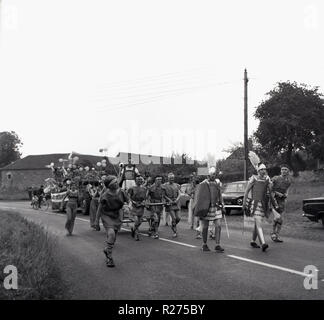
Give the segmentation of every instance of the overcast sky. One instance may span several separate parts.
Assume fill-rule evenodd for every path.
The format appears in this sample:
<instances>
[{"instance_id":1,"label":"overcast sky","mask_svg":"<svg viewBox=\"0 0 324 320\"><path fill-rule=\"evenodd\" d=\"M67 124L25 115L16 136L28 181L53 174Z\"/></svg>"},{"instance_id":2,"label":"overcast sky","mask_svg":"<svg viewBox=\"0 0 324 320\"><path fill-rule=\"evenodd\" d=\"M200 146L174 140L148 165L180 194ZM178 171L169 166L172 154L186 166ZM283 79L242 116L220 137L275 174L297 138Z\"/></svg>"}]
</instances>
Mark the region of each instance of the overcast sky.
<instances>
[{"instance_id":1,"label":"overcast sky","mask_svg":"<svg viewBox=\"0 0 324 320\"><path fill-rule=\"evenodd\" d=\"M265 97L265 93L272 89L276 82L289 80L319 86L323 93L324 73L324 5L319 1L288 1L126 0L2 0L1 17L0 84L1 131L14 130L23 141L22 155L77 151L81 153L99 154L99 148L109 148L108 154L113 156L119 151L167 155L173 151L189 153L193 158L202 159L208 152L220 159L226 155L223 151L233 143L243 141L243 71L247 67L249 79L249 134L257 128L257 122L253 117L254 109Z\"/></svg>"}]
</instances>

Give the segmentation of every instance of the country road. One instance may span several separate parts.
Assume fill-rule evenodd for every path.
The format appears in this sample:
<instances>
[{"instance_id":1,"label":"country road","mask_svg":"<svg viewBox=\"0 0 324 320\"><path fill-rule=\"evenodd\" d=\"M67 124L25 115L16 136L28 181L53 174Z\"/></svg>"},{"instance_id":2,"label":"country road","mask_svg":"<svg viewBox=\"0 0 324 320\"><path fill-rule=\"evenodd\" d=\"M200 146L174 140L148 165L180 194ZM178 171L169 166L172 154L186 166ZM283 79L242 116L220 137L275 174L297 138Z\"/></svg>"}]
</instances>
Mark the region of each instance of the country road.
<instances>
[{"instance_id":1,"label":"country road","mask_svg":"<svg viewBox=\"0 0 324 320\"><path fill-rule=\"evenodd\" d=\"M124 226L118 237L114 252L115 268L107 268L102 250L104 246L105 236L103 229L98 233L90 228L87 216L78 215L75 225L74 237L65 237L65 215L50 211L34 210L30 208L29 202L10 202L0 201L0 209L18 212L23 216L46 227L57 239L57 252L64 278L69 284L72 299L165 299L169 300L196 299L324 299L324 247L322 242L288 238L281 244L272 243L268 234L266 237L270 247L264 254L260 249L254 249L249 246L250 234L238 230L230 229L230 238L228 239L224 227L222 233L222 243L226 253L200 252L201 240L195 239L195 232L189 229L186 223L179 223L179 237L173 240L170 228L166 226L160 227L160 240L155 240L143 235L137 243L130 236L129 227ZM318 270L318 289L306 290L304 286L305 275L304 268L308 265L314 265ZM142 228L143 234L147 229L147 223L143 223ZM210 249L214 248L214 242L209 240Z\"/></svg>"}]
</instances>

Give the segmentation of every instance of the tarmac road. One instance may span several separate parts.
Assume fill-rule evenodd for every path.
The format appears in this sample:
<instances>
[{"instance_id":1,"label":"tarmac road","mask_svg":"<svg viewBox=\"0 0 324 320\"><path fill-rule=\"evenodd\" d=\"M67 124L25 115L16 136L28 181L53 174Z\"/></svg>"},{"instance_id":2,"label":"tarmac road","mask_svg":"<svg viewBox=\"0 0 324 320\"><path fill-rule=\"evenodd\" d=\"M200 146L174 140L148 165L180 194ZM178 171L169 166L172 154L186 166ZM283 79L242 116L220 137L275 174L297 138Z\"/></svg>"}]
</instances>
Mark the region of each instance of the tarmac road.
<instances>
[{"instance_id":1,"label":"tarmac road","mask_svg":"<svg viewBox=\"0 0 324 320\"><path fill-rule=\"evenodd\" d=\"M222 231L222 245L225 249L225 253L205 252L200 251L201 240L195 239L195 232L185 223L179 223L179 237L173 240L170 228L166 226L160 226L160 239L156 240L143 235L137 243L130 237L129 227L125 226L118 236L113 255L117 268L107 268L102 250L104 247L105 231L97 232L89 228L88 216L78 216L75 225L74 236L70 237L65 236L65 214L59 214L49 211L31 209L29 202L8 202L0 201L0 208L19 212L30 220L44 225L57 239L58 254L65 280L70 284L72 299L165 299L170 300L195 299L324 299L324 256L323 243L300 239L284 238L285 242L281 244L274 243L266 236L270 248L264 253L259 249L249 247L250 233L238 230L230 229L230 238L228 239L224 227ZM318 270L318 289L305 290L304 279L311 280L304 271L306 265L314 265ZM148 223L143 223L141 230L145 233ZM214 249L214 242L209 239L209 248Z\"/></svg>"}]
</instances>

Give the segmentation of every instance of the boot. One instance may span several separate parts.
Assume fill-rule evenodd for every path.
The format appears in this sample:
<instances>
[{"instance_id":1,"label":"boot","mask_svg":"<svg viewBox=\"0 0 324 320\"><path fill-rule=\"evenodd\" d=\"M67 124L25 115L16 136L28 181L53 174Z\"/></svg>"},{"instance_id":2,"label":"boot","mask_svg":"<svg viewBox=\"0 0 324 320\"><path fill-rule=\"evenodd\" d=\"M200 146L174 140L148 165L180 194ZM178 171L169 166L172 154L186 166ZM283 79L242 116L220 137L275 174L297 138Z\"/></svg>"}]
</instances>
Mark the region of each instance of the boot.
<instances>
[{"instance_id":1,"label":"boot","mask_svg":"<svg viewBox=\"0 0 324 320\"><path fill-rule=\"evenodd\" d=\"M207 244L203 244L202 248L200 249L204 252L206 252L210 251L209 246L208 248Z\"/></svg>"},{"instance_id":2,"label":"boot","mask_svg":"<svg viewBox=\"0 0 324 320\"><path fill-rule=\"evenodd\" d=\"M265 252L269 246L267 246L269 245L265 243L263 244L262 245L262 251Z\"/></svg>"},{"instance_id":3,"label":"boot","mask_svg":"<svg viewBox=\"0 0 324 320\"><path fill-rule=\"evenodd\" d=\"M106 257L106 266L109 267L115 267L114 261L113 261L111 253L109 252L107 248L106 247L103 251Z\"/></svg>"},{"instance_id":4,"label":"boot","mask_svg":"<svg viewBox=\"0 0 324 320\"><path fill-rule=\"evenodd\" d=\"M217 252L221 253L225 251L224 248L223 249L220 245L216 245L215 250Z\"/></svg>"}]
</instances>

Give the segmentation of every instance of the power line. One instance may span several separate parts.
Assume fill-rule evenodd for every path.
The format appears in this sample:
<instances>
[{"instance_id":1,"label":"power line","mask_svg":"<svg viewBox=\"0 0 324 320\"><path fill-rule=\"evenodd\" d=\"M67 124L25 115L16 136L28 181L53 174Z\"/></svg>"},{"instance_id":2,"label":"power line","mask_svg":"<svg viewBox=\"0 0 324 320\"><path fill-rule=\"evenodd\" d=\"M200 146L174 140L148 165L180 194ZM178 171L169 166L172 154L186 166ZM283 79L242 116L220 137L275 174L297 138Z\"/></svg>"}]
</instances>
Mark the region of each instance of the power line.
<instances>
[{"instance_id":1,"label":"power line","mask_svg":"<svg viewBox=\"0 0 324 320\"><path fill-rule=\"evenodd\" d=\"M212 85L222 85L227 84L234 83L233 81L221 82L213 83L214 80L210 79L206 84L200 85L196 82L185 83L181 83L181 88L177 88L174 89L173 90L174 86L162 86L149 88L147 88L152 90L145 91L135 94L128 94L128 92L120 92L121 96L116 95L116 96L113 95L105 97L97 98L94 100L103 100L111 98L111 100L117 100L121 98L124 99L141 97L145 95L153 95L163 93L173 92L175 90L181 90L189 88L198 87L196 86L201 87L208 86L210 81ZM165 90L156 90L158 89L167 89Z\"/></svg>"},{"instance_id":2,"label":"power line","mask_svg":"<svg viewBox=\"0 0 324 320\"><path fill-rule=\"evenodd\" d=\"M208 85L191 87L187 88L178 89L165 91L165 94L158 94L149 98L145 99L141 99L133 101L127 102L123 102L118 104L114 104L112 107L108 108L106 106L101 108L98 108L99 111L110 111L122 109L134 106L148 103L153 102L166 98L173 96L177 96L185 93L188 91L202 89L215 86L220 85L232 84L234 82L221 82L223 83L212 84Z\"/></svg>"},{"instance_id":3,"label":"power line","mask_svg":"<svg viewBox=\"0 0 324 320\"><path fill-rule=\"evenodd\" d=\"M166 89L171 88L175 86L183 86L190 85L194 84L199 81L200 82L204 81L206 82L211 81L215 81L215 79L213 78L208 78L206 79L187 79L184 81L165 81L157 83L149 83L139 84L132 87L124 88L120 88L119 90L115 90L101 95L94 99L103 99L111 96L113 97L119 94L126 94L131 93L135 91L137 92L140 90L149 91L149 92L154 90L161 89Z\"/></svg>"},{"instance_id":4,"label":"power line","mask_svg":"<svg viewBox=\"0 0 324 320\"><path fill-rule=\"evenodd\" d=\"M149 81L167 78L171 78L177 75L182 76L182 78L186 74L193 71L198 70L202 70L202 68L195 68L193 69L184 71L172 72L161 74L156 76L152 76L142 77L126 81L123 80L123 81L112 82L107 85L109 86L105 86L104 89L112 87L121 86L126 86L129 84L136 83L136 84L144 80L145 81ZM208 72L210 70L210 66L209 66L205 68L208 68Z\"/></svg>"}]
</instances>

